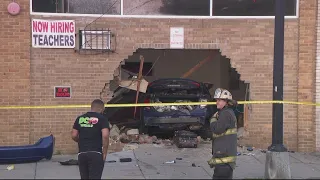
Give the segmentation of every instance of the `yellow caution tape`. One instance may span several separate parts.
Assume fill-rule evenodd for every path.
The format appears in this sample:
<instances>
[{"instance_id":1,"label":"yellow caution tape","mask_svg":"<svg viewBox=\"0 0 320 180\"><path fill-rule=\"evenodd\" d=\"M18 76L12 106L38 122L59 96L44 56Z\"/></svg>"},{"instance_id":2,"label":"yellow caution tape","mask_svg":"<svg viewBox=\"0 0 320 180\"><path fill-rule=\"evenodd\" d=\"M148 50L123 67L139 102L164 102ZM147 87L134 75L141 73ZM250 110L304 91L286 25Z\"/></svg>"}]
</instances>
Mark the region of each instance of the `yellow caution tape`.
<instances>
[{"instance_id":1,"label":"yellow caution tape","mask_svg":"<svg viewBox=\"0 0 320 180\"><path fill-rule=\"evenodd\" d=\"M237 128L233 128L231 129L227 129L227 131L221 134L214 134L214 132L212 137L215 138L221 137L226 135L237 134Z\"/></svg>"},{"instance_id":2,"label":"yellow caution tape","mask_svg":"<svg viewBox=\"0 0 320 180\"><path fill-rule=\"evenodd\" d=\"M187 102L183 103L142 103L136 104L132 103L128 104L105 104L105 107L113 108L114 107L136 107L157 106L164 106L185 105L214 105L217 103L215 102ZM90 105L37 105L39 106L33 105L35 106L0 106L0 109L6 109L4 110L13 109L58 109L64 108L62 109L71 108L90 108ZM239 101L238 104L286 104L299 105L320 106L320 103L306 102L285 101Z\"/></svg>"}]
</instances>

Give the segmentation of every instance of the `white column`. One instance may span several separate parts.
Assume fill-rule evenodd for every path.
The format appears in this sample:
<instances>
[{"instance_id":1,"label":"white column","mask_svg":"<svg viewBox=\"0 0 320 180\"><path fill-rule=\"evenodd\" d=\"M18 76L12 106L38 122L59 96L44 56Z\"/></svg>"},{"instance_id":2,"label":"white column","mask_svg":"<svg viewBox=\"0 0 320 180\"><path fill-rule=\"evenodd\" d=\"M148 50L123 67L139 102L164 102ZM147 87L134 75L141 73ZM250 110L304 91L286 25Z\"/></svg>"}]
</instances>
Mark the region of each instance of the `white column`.
<instances>
[{"instance_id":1,"label":"white column","mask_svg":"<svg viewBox=\"0 0 320 180\"><path fill-rule=\"evenodd\" d=\"M213 14L213 0L210 0L210 16L214 15Z\"/></svg>"},{"instance_id":2,"label":"white column","mask_svg":"<svg viewBox=\"0 0 320 180\"><path fill-rule=\"evenodd\" d=\"M121 7L120 12L122 16L123 14L123 0L121 0L120 3L120 9Z\"/></svg>"}]
</instances>

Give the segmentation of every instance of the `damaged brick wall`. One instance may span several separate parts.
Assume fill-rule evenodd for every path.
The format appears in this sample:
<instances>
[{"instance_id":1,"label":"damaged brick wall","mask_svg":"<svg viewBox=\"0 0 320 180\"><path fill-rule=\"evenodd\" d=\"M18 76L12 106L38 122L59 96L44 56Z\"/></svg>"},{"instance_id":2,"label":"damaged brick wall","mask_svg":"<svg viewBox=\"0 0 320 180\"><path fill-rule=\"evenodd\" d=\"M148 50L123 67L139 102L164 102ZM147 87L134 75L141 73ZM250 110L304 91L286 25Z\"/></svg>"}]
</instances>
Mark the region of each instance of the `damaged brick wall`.
<instances>
[{"instance_id":1,"label":"damaged brick wall","mask_svg":"<svg viewBox=\"0 0 320 180\"><path fill-rule=\"evenodd\" d=\"M185 49L220 49L223 55L231 59L231 64L241 75L241 79L251 83L251 100L267 100L272 99L272 90L273 34L273 20L215 20L159 19L133 19L101 18L97 24L104 24L117 34L117 53L91 56L85 55L80 55L72 50L44 49L32 49L32 60L31 64L32 78L32 103L49 105L58 104L88 104L93 98L99 98L101 90L107 82L113 79L114 72L121 62L139 48L169 48L169 37L170 27L181 26L185 28ZM70 138L64 138L70 136L70 130L75 117L79 113L84 112L88 109L68 109L66 110L32 110L32 135L33 141L47 133L50 129L57 137L57 148L65 152L75 151L76 147ZM297 92L291 90L297 88L296 76L297 72L297 42L297 20L287 20L285 37L286 41L285 53L286 57L285 64L285 100L296 100ZM270 114L272 105L266 105L253 105L248 127L250 144L260 147L267 147L271 141L271 118ZM295 138L297 134L296 129L296 106L289 106L285 105L285 127L289 127L285 131L286 144L291 148L297 148ZM73 93L70 100L52 99L53 86L71 85ZM77 28L84 27L86 22L91 22L93 18L75 18ZM46 127L41 123L46 121ZM52 17L49 19L59 19ZM42 92L36 94L33 92Z\"/></svg>"},{"instance_id":2,"label":"damaged brick wall","mask_svg":"<svg viewBox=\"0 0 320 180\"><path fill-rule=\"evenodd\" d=\"M170 27L185 27L185 48L196 49L202 49L219 48L224 56L231 59L231 64L241 76L241 80L250 83L251 100L272 100L273 35L274 20L266 19L166 19L102 18L96 23L111 29L117 35L117 51L113 54L89 55L81 55L70 49L31 49L31 59L28 59L30 43L30 30L29 17L26 13L18 17L22 21L15 26L19 29L24 28L28 32L18 33L23 41L15 41L15 49L21 49L21 53L15 53L2 46L0 49L6 53L2 61L8 61L7 65L12 64L14 70L28 69L28 60L30 60L31 75L30 76L31 86L17 75L11 87L20 86L25 89L14 90L6 88L0 92L9 93L9 98L2 93L2 104L18 104L16 99L20 99L19 103L35 105L80 104L88 104L94 99L100 97L101 90L109 81L113 79L115 70L121 62L139 48L169 48ZM32 144L39 138L52 132L56 137L56 150L65 153L74 153L77 148L75 143L70 139L70 131L75 118L80 113L87 111L86 107L77 109L63 109L31 110L31 118L28 112L23 115L23 111L10 110L0 111L5 117L5 124L3 132L7 132L6 136L1 134L1 144L22 144L28 142L28 136L18 135L12 131L12 127L21 132L31 131L30 137ZM300 68L298 73L298 45L304 47L299 58L301 65L313 63L314 59L313 53L302 53L316 45L303 39L310 39L308 29L312 28L314 10L312 6L313 0L301 0L300 15L310 20L299 23L298 19L287 19L285 26L285 52L284 99L294 101L298 100L298 76L306 77L304 72ZM300 127L299 140L303 144L298 144L298 114L296 105L284 105L285 143L292 150L311 150L314 138L309 132L313 118L313 111L300 109L303 113L299 113L299 123L309 122ZM271 142L271 116L272 104L252 105L248 126L248 138L247 143L265 149ZM53 99L53 86L72 86L72 99ZM34 18L76 20L76 28L84 27L94 19L86 17L48 17L34 16ZM300 80L299 86L303 91L311 92L312 83ZM16 34L1 34L1 38L8 37L13 40L17 38ZM6 15L3 22L9 21L17 22ZM312 73L308 73L307 79L313 79ZM26 95L30 88L30 102ZM21 74L28 75L29 71L25 70ZM23 9L28 10L29 6L24 4ZM307 99L300 95L299 100ZM12 32L10 25L1 28L7 27ZM9 80L1 79L8 84ZM15 119L11 124L8 120ZM31 127L26 123L30 121ZM300 34L300 41L297 40ZM26 3L26 0L20 2Z\"/></svg>"}]
</instances>

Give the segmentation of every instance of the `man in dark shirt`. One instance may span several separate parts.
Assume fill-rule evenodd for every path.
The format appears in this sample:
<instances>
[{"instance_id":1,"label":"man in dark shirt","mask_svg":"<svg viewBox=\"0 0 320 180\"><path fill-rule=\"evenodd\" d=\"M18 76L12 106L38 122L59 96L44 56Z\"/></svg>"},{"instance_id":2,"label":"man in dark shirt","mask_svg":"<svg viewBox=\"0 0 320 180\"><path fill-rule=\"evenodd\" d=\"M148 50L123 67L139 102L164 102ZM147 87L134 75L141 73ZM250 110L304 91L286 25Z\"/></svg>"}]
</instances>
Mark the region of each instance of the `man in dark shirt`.
<instances>
[{"instance_id":1,"label":"man in dark shirt","mask_svg":"<svg viewBox=\"0 0 320 180\"><path fill-rule=\"evenodd\" d=\"M101 114L104 110L104 102L99 99L95 99L91 104L91 111L84 114L78 117L75 121L72 132L72 139L78 143L79 152L78 157L79 168L81 179L101 179L102 174L104 167L104 163L107 155L107 151L109 142L109 133L110 129L108 120Z\"/></svg>"}]
</instances>

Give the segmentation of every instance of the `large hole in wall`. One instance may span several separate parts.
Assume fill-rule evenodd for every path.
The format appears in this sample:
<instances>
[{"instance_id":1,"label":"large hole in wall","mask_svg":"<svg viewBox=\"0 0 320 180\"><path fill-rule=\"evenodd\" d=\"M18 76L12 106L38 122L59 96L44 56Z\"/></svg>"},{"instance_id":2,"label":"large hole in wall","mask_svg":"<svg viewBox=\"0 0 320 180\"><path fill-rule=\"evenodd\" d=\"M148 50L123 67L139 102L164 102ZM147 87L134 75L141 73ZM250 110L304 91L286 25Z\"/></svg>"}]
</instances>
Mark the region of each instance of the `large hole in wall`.
<instances>
[{"instance_id":1,"label":"large hole in wall","mask_svg":"<svg viewBox=\"0 0 320 180\"><path fill-rule=\"evenodd\" d=\"M240 79L240 75L235 68L231 67L230 61L231 60L221 55L220 50L183 50L161 49L139 49L123 61L119 68L120 72L116 79L110 82L110 90L114 92L112 99L108 103L112 104L116 103L120 104L125 103L135 103L136 97L136 91L125 88L119 87L117 83L120 80L129 80L138 75L140 64L140 57L144 56L144 62L142 74L144 79L149 83L162 78L180 78L182 77L206 84L212 97L216 88L224 88L229 90L232 94L234 99L240 101L249 100L249 84L241 80ZM141 107L136 107L136 115L134 118L134 107L126 107L122 108L106 108L105 113L111 124L115 124L119 127L125 126L132 128L139 128L139 122L141 118ZM245 126L246 113L243 105L239 105L234 109L238 122L238 128ZM138 102L143 103L145 93L139 93L139 98Z\"/></svg>"}]
</instances>

